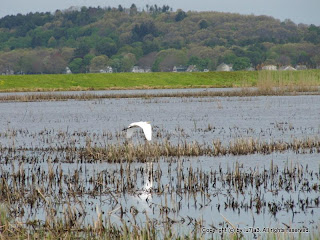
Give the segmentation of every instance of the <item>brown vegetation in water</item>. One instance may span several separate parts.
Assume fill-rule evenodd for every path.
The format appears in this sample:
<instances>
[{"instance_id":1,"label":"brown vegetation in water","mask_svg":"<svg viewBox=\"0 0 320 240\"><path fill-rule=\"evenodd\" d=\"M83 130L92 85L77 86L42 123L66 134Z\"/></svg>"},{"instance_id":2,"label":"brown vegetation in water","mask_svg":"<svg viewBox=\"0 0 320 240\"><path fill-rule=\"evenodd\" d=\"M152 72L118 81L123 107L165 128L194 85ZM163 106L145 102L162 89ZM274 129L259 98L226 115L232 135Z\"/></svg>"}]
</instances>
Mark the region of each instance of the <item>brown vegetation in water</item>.
<instances>
[{"instance_id":1,"label":"brown vegetation in water","mask_svg":"<svg viewBox=\"0 0 320 240\"><path fill-rule=\"evenodd\" d=\"M36 94L14 95L0 95L0 102L27 102L50 101L55 101L78 100L82 101L99 99L128 98L143 98L147 99L154 98L168 98L172 97L185 98L194 98L217 97L237 97L270 96L277 96L281 95L285 96L300 95L304 94L313 95L320 95L319 87L314 86L302 85L298 87L285 87L279 88L273 87L267 83L258 85L258 88L244 88L240 90L220 91L215 92L211 91L191 92L177 93L136 93L130 94L126 93L116 94L99 94L91 93L69 94L62 94L50 93Z\"/></svg>"},{"instance_id":2,"label":"brown vegetation in water","mask_svg":"<svg viewBox=\"0 0 320 240\"><path fill-rule=\"evenodd\" d=\"M52 146L40 148L39 147L31 148L2 147L0 144L0 150L4 159L13 153L18 151L45 152L50 153L59 152L63 152L68 156L67 161L72 162L80 161L81 162L96 162L96 161L113 163L120 162L141 162L154 161L164 157L183 157L188 156L192 157L201 156L247 155L254 154L270 154L274 152L294 151L295 153L307 152L311 153L316 152L320 153L320 139L317 137L308 137L303 139L293 138L291 142L287 141L262 141L258 139L250 138L238 138L231 141L227 145L223 145L219 139L213 140L211 144L200 143L196 141L190 142L184 141L177 144L173 144L166 140L162 142L146 143L133 144L129 142L123 143L110 143L102 147L98 147L92 144L89 138L86 147L75 148L74 144L72 141L63 145ZM28 155L23 157L26 162L32 162L32 159L28 159ZM58 162L60 158L56 157L54 161Z\"/></svg>"}]
</instances>

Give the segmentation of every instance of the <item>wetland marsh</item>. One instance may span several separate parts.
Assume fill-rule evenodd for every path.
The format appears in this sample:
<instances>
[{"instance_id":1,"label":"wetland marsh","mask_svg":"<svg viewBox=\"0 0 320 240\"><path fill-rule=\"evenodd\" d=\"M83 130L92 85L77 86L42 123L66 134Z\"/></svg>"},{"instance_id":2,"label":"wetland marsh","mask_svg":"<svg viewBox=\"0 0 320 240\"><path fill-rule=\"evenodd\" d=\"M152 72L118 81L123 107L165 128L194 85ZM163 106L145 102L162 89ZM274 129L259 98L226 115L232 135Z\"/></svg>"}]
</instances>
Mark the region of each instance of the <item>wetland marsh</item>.
<instances>
[{"instance_id":1,"label":"wetland marsh","mask_svg":"<svg viewBox=\"0 0 320 240\"><path fill-rule=\"evenodd\" d=\"M144 90L143 94L153 94L151 98L138 96L78 99L70 99L66 101L3 101L0 105L0 151L1 199L11 220L11 225L18 229L24 228L34 231L46 229L52 236L61 237L64 232L74 232L83 236L89 232L99 235L107 229L109 238L116 239L119 233L134 238L133 232L151 238L190 236L204 238L218 237L227 238L238 228L244 231L234 235L239 238L265 238L267 233L261 230L265 228L282 229L299 229L300 233L273 233L276 237L311 238L316 234L319 238L320 210L320 154L320 95L266 96L252 96L184 95L164 97L160 94L170 94L173 90ZM133 121L150 121L153 127L153 141L147 144L138 131L128 142L122 129ZM196 90L184 90L188 93L207 92L211 90L200 89ZM245 229L261 229L254 232L244 232ZM118 94L137 94L133 92L122 91ZM222 232L225 227L230 232ZM111 94L103 92L94 94Z\"/></svg>"}]
</instances>

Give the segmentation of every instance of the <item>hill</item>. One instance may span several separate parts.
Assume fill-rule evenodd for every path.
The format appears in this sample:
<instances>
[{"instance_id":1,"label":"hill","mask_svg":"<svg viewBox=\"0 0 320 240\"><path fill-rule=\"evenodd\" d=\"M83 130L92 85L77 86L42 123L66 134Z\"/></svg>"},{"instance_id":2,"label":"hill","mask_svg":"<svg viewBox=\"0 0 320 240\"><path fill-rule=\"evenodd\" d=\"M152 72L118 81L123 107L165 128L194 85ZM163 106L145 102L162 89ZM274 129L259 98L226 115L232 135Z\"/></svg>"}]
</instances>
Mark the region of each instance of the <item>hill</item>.
<instances>
[{"instance_id":1,"label":"hill","mask_svg":"<svg viewBox=\"0 0 320 240\"><path fill-rule=\"evenodd\" d=\"M173 66L186 65L195 65L200 70L206 69L213 70L222 62L233 64L234 70L241 70L250 66L257 68L267 64L284 65L291 65L302 64L314 68L320 65L320 27L314 25L296 24L289 20L282 21L266 16L245 15L215 12L185 12L181 10L174 11L168 6L148 6L140 12L133 3L129 9L125 9L120 5L116 8L91 8L83 7L79 9L58 10L54 13L31 13L24 15L6 16L0 19L0 73L24 73L28 74L47 73L62 73L68 66L73 73L98 72L110 65L117 72L129 72L135 64L145 68L150 68L154 71L171 71Z\"/></svg>"}]
</instances>

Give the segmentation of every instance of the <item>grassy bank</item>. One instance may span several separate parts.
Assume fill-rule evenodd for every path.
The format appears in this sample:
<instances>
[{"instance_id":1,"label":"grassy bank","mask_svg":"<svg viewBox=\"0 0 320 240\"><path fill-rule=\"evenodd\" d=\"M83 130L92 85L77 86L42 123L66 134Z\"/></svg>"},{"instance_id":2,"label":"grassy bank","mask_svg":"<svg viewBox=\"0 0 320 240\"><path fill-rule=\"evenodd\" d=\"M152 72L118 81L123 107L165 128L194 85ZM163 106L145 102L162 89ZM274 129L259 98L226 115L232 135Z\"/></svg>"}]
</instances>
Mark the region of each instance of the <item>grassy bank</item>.
<instances>
[{"instance_id":1,"label":"grassy bank","mask_svg":"<svg viewBox=\"0 0 320 240\"><path fill-rule=\"evenodd\" d=\"M208 87L251 87L256 86L264 88L283 86L320 86L320 70L309 70L307 71L297 71L293 72L283 71L235 72L219 72L197 73L143 73L145 74L129 73L99 74L75 74L67 75L63 74L43 75L27 75L5 76L0 76L0 91L4 92L17 91L48 91L71 90L92 90L115 89L133 89L156 88L185 88Z\"/></svg>"},{"instance_id":2,"label":"grassy bank","mask_svg":"<svg viewBox=\"0 0 320 240\"><path fill-rule=\"evenodd\" d=\"M156 88L176 88L199 87L207 86L210 87L228 87L239 86L245 83L252 84L257 78L257 74L253 72L238 72L236 73L214 72L208 73L146 73L142 74L126 73L102 74L97 74L47 75L31 75L9 76L0 76L0 91L31 91L54 90L91 90L114 89Z\"/></svg>"}]
</instances>

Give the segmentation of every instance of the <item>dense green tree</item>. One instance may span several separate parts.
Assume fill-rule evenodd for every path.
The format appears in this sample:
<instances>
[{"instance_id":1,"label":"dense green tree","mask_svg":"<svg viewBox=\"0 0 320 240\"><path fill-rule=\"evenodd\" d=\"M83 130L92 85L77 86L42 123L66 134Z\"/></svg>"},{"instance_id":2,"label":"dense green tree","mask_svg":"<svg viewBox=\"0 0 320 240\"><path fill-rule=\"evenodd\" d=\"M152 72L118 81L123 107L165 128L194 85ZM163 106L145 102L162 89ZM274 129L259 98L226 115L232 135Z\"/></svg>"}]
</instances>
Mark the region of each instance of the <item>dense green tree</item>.
<instances>
[{"instance_id":1,"label":"dense green tree","mask_svg":"<svg viewBox=\"0 0 320 240\"><path fill-rule=\"evenodd\" d=\"M89 53L90 49L87 44L83 43L80 43L78 47L75 49L74 54L74 58L82 58L87 54Z\"/></svg>"},{"instance_id":2,"label":"dense green tree","mask_svg":"<svg viewBox=\"0 0 320 240\"><path fill-rule=\"evenodd\" d=\"M22 48L30 48L31 46L32 38L28 37L22 37L20 38L11 38L6 42L8 43L3 45L6 46L11 49L10 50Z\"/></svg>"},{"instance_id":3,"label":"dense green tree","mask_svg":"<svg viewBox=\"0 0 320 240\"><path fill-rule=\"evenodd\" d=\"M233 70L237 71L240 70L245 70L245 69L250 67L251 66L250 59L246 57L240 57L236 58L236 59L233 64Z\"/></svg>"},{"instance_id":4,"label":"dense green tree","mask_svg":"<svg viewBox=\"0 0 320 240\"><path fill-rule=\"evenodd\" d=\"M123 12L124 10L124 9L119 3L118 7L118 11Z\"/></svg>"},{"instance_id":5,"label":"dense green tree","mask_svg":"<svg viewBox=\"0 0 320 240\"><path fill-rule=\"evenodd\" d=\"M265 54L263 52L257 51L246 51L245 56L245 57L249 58L251 63L255 66L259 65L260 64L265 61Z\"/></svg>"},{"instance_id":6,"label":"dense green tree","mask_svg":"<svg viewBox=\"0 0 320 240\"><path fill-rule=\"evenodd\" d=\"M110 62L111 67L112 67L114 72L121 72L122 67L121 58L117 57L119 58L113 58Z\"/></svg>"},{"instance_id":7,"label":"dense green tree","mask_svg":"<svg viewBox=\"0 0 320 240\"><path fill-rule=\"evenodd\" d=\"M233 53L229 53L231 54L228 54L222 57L220 61L220 63L223 62L229 64L234 64L238 57Z\"/></svg>"},{"instance_id":8,"label":"dense green tree","mask_svg":"<svg viewBox=\"0 0 320 240\"><path fill-rule=\"evenodd\" d=\"M91 54L88 54L84 56L83 61L83 68L85 68L85 72L89 72L90 70L90 65L92 60L95 56Z\"/></svg>"},{"instance_id":9,"label":"dense green tree","mask_svg":"<svg viewBox=\"0 0 320 240\"><path fill-rule=\"evenodd\" d=\"M172 71L174 66L186 65L187 63L187 56L185 52L181 50L171 49L167 49L169 50L163 50L158 53L155 61L152 67L153 72L154 71L163 71L167 72Z\"/></svg>"},{"instance_id":10,"label":"dense green tree","mask_svg":"<svg viewBox=\"0 0 320 240\"><path fill-rule=\"evenodd\" d=\"M289 20L282 21L266 16L259 16L212 12L197 12L191 11L187 13L181 10L173 12L169 6L148 5L144 11L139 11L133 3L130 8L125 9L120 5L116 8L101 8L83 7L77 10L73 9L51 13L31 13L24 15L20 14L0 18L0 60L7 62L7 66L18 71L22 66L28 73L35 73L60 71L62 65L74 64L80 61L72 62L79 57L83 61L79 71L84 72L89 69L93 55L106 55L119 71L129 70L133 58L128 58L127 54L133 54L137 61L152 53L158 52L153 68L160 71L167 71L173 63L185 63L194 61L198 67L207 65L208 68L213 69L221 62L231 63L235 64L238 60L240 68L245 61L241 58L248 58L253 68L267 62L280 65L289 64L307 64L310 68L319 65L320 26L312 25L296 24ZM42 66L40 62L58 61L57 67ZM20 62L6 53L11 51L20 56ZM53 52L59 52L61 48L61 56L52 56ZM175 54L167 54L170 49L178 50ZM184 61L177 60L176 55L183 56ZM198 57L197 62L192 56ZM167 67L164 58L168 61ZM35 60L31 61L32 56Z\"/></svg>"},{"instance_id":11,"label":"dense green tree","mask_svg":"<svg viewBox=\"0 0 320 240\"><path fill-rule=\"evenodd\" d=\"M44 73L45 69L44 63L42 58L48 54L47 52L27 52L23 54L19 60L18 64L19 66L17 70L21 71L28 74L37 74Z\"/></svg>"},{"instance_id":12,"label":"dense green tree","mask_svg":"<svg viewBox=\"0 0 320 240\"><path fill-rule=\"evenodd\" d=\"M181 21L187 17L187 15L184 11L180 10L179 9L175 17L175 21L177 22Z\"/></svg>"},{"instance_id":13,"label":"dense green tree","mask_svg":"<svg viewBox=\"0 0 320 240\"><path fill-rule=\"evenodd\" d=\"M60 52L55 52L51 54L45 57L44 57L43 61L44 67L44 71L47 73L63 73L67 65L67 62L63 57Z\"/></svg>"},{"instance_id":14,"label":"dense green tree","mask_svg":"<svg viewBox=\"0 0 320 240\"><path fill-rule=\"evenodd\" d=\"M208 69L208 67L210 60L208 59L202 59L198 57L194 56L192 56L188 61L188 65L194 65L201 71L205 70L203 69Z\"/></svg>"},{"instance_id":15,"label":"dense green tree","mask_svg":"<svg viewBox=\"0 0 320 240\"><path fill-rule=\"evenodd\" d=\"M162 13L168 12L170 9L171 8L167 5L163 5L162 7L162 11L161 9Z\"/></svg>"},{"instance_id":16,"label":"dense green tree","mask_svg":"<svg viewBox=\"0 0 320 240\"><path fill-rule=\"evenodd\" d=\"M146 55L152 52L158 51L160 48L159 43L156 41L152 41L146 40L148 41L145 41L142 47L143 53L145 55Z\"/></svg>"},{"instance_id":17,"label":"dense green tree","mask_svg":"<svg viewBox=\"0 0 320 240\"><path fill-rule=\"evenodd\" d=\"M142 41L145 36L149 34L152 36L157 36L158 33L155 25L153 21L147 21L140 24L136 24L132 30L132 41Z\"/></svg>"},{"instance_id":18,"label":"dense green tree","mask_svg":"<svg viewBox=\"0 0 320 240\"><path fill-rule=\"evenodd\" d=\"M69 67L73 74L74 73L81 73L85 72L84 66L83 63L83 59L81 58L76 58L74 59L70 62Z\"/></svg>"},{"instance_id":19,"label":"dense green tree","mask_svg":"<svg viewBox=\"0 0 320 240\"><path fill-rule=\"evenodd\" d=\"M143 56L143 43L141 42L134 42L136 43L132 43L131 45L133 48L132 52L131 50L130 52L134 54L138 60L140 58Z\"/></svg>"},{"instance_id":20,"label":"dense green tree","mask_svg":"<svg viewBox=\"0 0 320 240\"><path fill-rule=\"evenodd\" d=\"M106 56L110 57L116 53L118 51L116 43L110 38L104 38L100 40L99 40L97 44L96 43L96 48L95 48L98 54L104 55L108 55Z\"/></svg>"},{"instance_id":21,"label":"dense green tree","mask_svg":"<svg viewBox=\"0 0 320 240\"><path fill-rule=\"evenodd\" d=\"M98 72L103 69L107 69L105 68L107 67L109 62L109 58L108 57L104 55L100 55L95 57L91 60L89 70L90 68L90 72Z\"/></svg>"},{"instance_id":22,"label":"dense green tree","mask_svg":"<svg viewBox=\"0 0 320 240\"><path fill-rule=\"evenodd\" d=\"M47 45L49 48L53 48L57 46L57 42L55 38L52 36L48 41Z\"/></svg>"},{"instance_id":23,"label":"dense green tree","mask_svg":"<svg viewBox=\"0 0 320 240\"><path fill-rule=\"evenodd\" d=\"M201 20L200 20L198 24L200 28L201 29L205 29L209 26L208 22L204 19L203 19Z\"/></svg>"},{"instance_id":24,"label":"dense green tree","mask_svg":"<svg viewBox=\"0 0 320 240\"><path fill-rule=\"evenodd\" d=\"M130 15L132 16L137 14L138 12L137 8L135 4L132 4L130 8Z\"/></svg>"},{"instance_id":25,"label":"dense green tree","mask_svg":"<svg viewBox=\"0 0 320 240\"><path fill-rule=\"evenodd\" d=\"M130 53L126 54L125 54L122 59L121 64L121 71L126 72L132 71L131 70L133 66L134 66L136 62L136 58L134 54Z\"/></svg>"}]
</instances>

